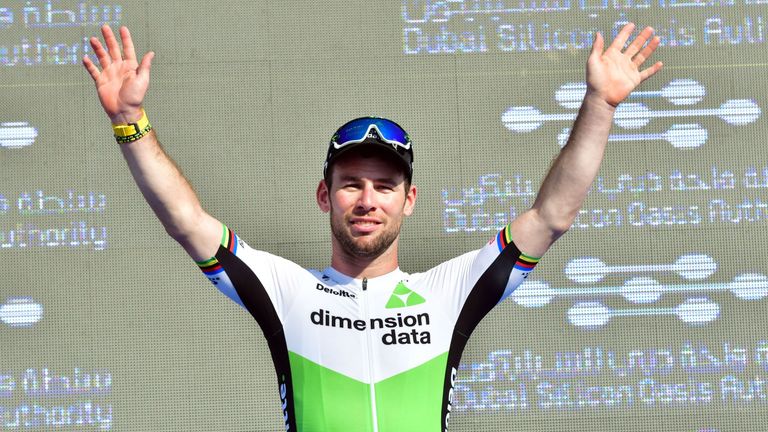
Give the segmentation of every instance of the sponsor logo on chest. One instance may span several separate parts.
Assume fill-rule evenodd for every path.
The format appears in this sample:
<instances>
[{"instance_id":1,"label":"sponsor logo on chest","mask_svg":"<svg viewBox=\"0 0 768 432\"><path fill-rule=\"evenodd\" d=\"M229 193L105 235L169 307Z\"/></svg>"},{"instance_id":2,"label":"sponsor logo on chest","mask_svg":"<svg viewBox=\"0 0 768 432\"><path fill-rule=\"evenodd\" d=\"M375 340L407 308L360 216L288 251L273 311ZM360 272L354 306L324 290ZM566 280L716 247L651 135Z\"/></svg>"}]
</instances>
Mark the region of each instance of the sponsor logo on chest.
<instances>
[{"instance_id":1,"label":"sponsor logo on chest","mask_svg":"<svg viewBox=\"0 0 768 432\"><path fill-rule=\"evenodd\" d=\"M372 331L383 330L381 340L384 345L425 344L431 344L431 333L426 329L430 324L430 315L426 312L414 314L408 314L398 313L394 316L378 317L373 317L367 320L336 315L325 309L320 309L310 313L310 322L317 326L344 329L356 331Z\"/></svg>"},{"instance_id":2,"label":"sponsor logo on chest","mask_svg":"<svg viewBox=\"0 0 768 432\"><path fill-rule=\"evenodd\" d=\"M317 282L315 289L322 292L333 295L341 297L352 298L352 299L357 298L355 294L346 290L341 289L337 289L331 288Z\"/></svg>"},{"instance_id":3,"label":"sponsor logo on chest","mask_svg":"<svg viewBox=\"0 0 768 432\"><path fill-rule=\"evenodd\" d=\"M381 343L387 345L431 344L432 337L429 328L431 324L430 314L426 312L418 312L410 308L426 303L426 299L416 292L407 287L403 282L399 282L388 297L385 304L378 306L378 309L391 310L392 313L363 319L359 316L351 316L338 315L329 310L321 308L309 313L309 320L315 326L335 328L360 332L373 331L381 335ZM330 288L318 283L315 289L321 292L341 297L356 298L356 294L339 288Z\"/></svg>"}]
</instances>

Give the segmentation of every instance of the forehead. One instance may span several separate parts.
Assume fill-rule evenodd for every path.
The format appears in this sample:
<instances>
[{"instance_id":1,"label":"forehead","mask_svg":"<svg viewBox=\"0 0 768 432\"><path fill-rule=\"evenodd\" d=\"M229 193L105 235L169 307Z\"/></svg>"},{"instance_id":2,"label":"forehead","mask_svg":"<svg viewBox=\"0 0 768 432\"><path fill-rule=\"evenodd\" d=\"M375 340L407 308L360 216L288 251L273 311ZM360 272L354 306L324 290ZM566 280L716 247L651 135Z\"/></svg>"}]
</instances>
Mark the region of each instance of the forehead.
<instances>
[{"instance_id":1,"label":"forehead","mask_svg":"<svg viewBox=\"0 0 768 432\"><path fill-rule=\"evenodd\" d=\"M405 179L405 174L401 163L396 160L396 157L385 153L376 151L377 152L350 152L339 157L332 165L332 179L353 178L360 178L385 179L399 182Z\"/></svg>"}]
</instances>

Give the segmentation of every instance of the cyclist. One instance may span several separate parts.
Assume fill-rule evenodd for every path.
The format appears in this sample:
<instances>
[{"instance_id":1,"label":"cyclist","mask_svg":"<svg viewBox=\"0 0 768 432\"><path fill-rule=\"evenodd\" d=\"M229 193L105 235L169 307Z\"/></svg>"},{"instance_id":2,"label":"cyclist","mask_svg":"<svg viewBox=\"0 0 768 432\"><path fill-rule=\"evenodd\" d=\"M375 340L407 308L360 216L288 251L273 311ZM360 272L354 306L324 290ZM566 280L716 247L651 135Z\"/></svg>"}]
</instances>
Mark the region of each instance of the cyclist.
<instances>
[{"instance_id":1,"label":"cyclist","mask_svg":"<svg viewBox=\"0 0 768 432\"><path fill-rule=\"evenodd\" d=\"M587 64L587 91L568 142L546 175L533 206L501 230L486 245L420 273L408 274L398 268L398 248L401 223L414 209L418 190L411 183L413 171L413 144L404 129L390 120L372 117L359 118L342 125L332 137L316 195L319 208L330 215L332 256L329 268L311 271L277 256L251 248L236 233L204 210L187 180L162 149L142 107L149 82L152 51L138 61L128 29L121 27L122 50L110 27L102 27L106 49L96 37L90 40L101 69L86 56L82 61L95 82L101 104L111 120L117 141L139 188L167 231L193 258L216 287L251 314L264 332L276 369L286 431L446 431L451 410L452 390L461 353L475 325L522 282L548 248L569 229L600 166L616 106L640 83L661 69L660 61L643 70L641 66L660 44L649 27L625 47L635 26L626 25L606 50L602 36L597 34Z\"/></svg>"}]
</instances>

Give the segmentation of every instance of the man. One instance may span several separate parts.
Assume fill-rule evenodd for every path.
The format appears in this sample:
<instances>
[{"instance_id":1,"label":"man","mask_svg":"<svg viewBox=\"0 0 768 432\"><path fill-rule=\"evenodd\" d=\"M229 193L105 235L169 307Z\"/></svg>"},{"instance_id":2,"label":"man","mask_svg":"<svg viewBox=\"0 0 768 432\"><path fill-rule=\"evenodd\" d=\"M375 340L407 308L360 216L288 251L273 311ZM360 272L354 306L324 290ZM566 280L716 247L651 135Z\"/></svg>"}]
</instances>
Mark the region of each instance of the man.
<instances>
[{"instance_id":1,"label":"man","mask_svg":"<svg viewBox=\"0 0 768 432\"><path fill-rule=\"evenodd\" d=\"M634 27L627 24L605 52L602 35L597 34L587 65L588 89L569 140L553 164L531 209L522 214L479 250L465 254L420 274L406 274L397 267L400 224L413 210L418 192L412 184L413 152L411 140L399 125L383 118L359 118L342 126L330 141L323 178L317 186L316 199L321 210L330 214L332 256L330 267L321 271L304 269L289 261L251 248L230 229L203 210L191 186L161 148L142 107L149 80L151 51L138 63L129 31L121 27L122 51L109 26L102 29L106 50L96 37L90 40L102 70L86 57L82 61L95 82L101 104L111 120L120 147L139 188L169 234L194 258L215 286L251 313L264 332L274 361L287 431L446 431L451 409L452 390L461 353L476 323L518 286L556 239L569 229L599 168L616 106L640 83L661 69L661 63L639 70L660 43L648 27L624 49Z\"/></svg>"}]
</instances>

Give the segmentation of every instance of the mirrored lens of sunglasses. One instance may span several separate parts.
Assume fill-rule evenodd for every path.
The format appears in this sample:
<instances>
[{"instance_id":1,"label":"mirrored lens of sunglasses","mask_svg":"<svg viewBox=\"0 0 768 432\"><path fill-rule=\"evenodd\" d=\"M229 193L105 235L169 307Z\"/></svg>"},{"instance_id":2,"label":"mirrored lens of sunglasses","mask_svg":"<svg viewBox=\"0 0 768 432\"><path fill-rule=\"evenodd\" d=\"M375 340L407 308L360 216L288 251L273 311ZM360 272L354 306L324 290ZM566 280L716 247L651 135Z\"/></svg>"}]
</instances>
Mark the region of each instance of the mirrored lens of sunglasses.
<instances>
[{"instance_id":1,"label":"mirrored lens of sunglasses","mask_svg":"<svg viewBox=\"0 0 768 432\"><path fill-rule=\"evenodd\" d=\"M386 140L396 141L405 145L408 141L405 132L398 126L392 122L381 119L359 119L345 125L338 133L337 143L341 145L348 142L362 140L372 124L375 125Z\"/></svg>"}]
</instances>

